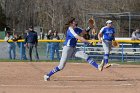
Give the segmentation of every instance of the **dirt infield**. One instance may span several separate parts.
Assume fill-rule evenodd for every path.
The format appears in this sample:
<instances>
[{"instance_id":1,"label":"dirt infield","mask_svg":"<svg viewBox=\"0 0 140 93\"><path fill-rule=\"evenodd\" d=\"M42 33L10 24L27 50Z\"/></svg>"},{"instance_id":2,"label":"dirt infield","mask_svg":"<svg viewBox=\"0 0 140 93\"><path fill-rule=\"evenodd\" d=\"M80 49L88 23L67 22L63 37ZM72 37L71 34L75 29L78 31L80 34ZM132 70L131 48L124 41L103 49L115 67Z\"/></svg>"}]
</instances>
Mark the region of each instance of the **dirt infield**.
<instances>
[{"instance_id":1,"label":"dirt infield","mask_svg":"<svg viewBox=\"0 0 140 93\"><path fill-rule=\"evenodd\" d=\"M43 76L46 71L49 72L53 67L57 66L58 63L38 63L40 62L34 63L26 63L28 62L23 63L17 62L19 63L13 62L9 62L11 63L5 62L6 63L1 62L0 65L0 93L140 93L140 73L139 75L140 69L140 65L115 65L108 69L105 69L101 72L100 72L89 65L90 64L84 63L68 63L63 71L56 73L53 77L52 75L51 81L46 81L48 82L43 81Z\"/></svg>"}]
</instances>

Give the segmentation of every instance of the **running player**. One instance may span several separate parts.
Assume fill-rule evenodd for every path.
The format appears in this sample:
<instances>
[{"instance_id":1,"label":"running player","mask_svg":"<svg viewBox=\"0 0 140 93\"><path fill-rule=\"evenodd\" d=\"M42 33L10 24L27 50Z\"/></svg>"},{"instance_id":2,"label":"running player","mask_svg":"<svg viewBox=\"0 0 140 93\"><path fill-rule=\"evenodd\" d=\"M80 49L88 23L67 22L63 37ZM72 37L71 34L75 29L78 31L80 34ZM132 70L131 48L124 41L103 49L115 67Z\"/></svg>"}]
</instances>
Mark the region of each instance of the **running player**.
<instances>
[{"instance_id":1,"label":"running player","mask_svg":"<svg viewBox=\"0 0 140 93\"><path fill-rule=\"evenodd\" d=\"M55 73L63 69L65 66L67 59L72 56L75 55L75 57L79 57L85 59L87 62L100 71L102 71L103 66L103 62L99 65L94 61L86 54L85 55L84 51L77 51L76 48L77 41L78 39L83 42L85 43L89 43L90 45L90 42L84 39L84 38L78 35L81 33L83 33L83 30L79 29L81 28L76 27L77 23L75 20L75 18L71 18L68 22L69 23L69 27L68 27L66 35L66 39L64 43L63 52L62 50L62 55L59 65L52 70L48 73L44 75L44 80L46 81L50 80L50 77Z\"/></svg>"},{"instance_id":2,"label":"running player","mask_svg":"<svg viewBox=\"0 0 140 93\"><path fill-rule=\"evenodd\" d=\"M103 60L102 60L105 64L104 63L105 66L103 67L107 68L111 66L112 65L108 63L108 60L112 45L112 41L115 41L115 30L112 26L112 22L113 21L110 20L106 21L106 23L107 25L105 27L101 28L101 29L98 35L99 40L100 44L102 41L103 48L105 53L104 56Z\"/></svg>"}]
</instances>

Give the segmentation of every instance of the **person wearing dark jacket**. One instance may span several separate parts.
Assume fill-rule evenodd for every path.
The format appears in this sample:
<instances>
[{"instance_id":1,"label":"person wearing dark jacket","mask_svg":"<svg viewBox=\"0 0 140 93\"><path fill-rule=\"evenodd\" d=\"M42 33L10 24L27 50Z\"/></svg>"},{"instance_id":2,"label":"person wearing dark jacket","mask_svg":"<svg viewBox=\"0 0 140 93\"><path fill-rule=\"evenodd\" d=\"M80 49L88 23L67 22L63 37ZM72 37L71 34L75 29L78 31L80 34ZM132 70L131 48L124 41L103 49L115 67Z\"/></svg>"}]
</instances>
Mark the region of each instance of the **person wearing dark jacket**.
<instances>
[{"instance_id":1,"label":"person wearing dark jacket","mask_svg":"<svg viewBox=\"0 0 140 93\"><path fill-rule=\"evenodd\" d=\"M29 27L29 31L27 35L25 40L26 44L25 43L26 46L29 50L29 58L31 62L32 60L32 51L36 52L35 53L35 60L38 61L39 59L37 48L38 42L38 38L37 31L36 33L33 29L33 27Z\"/></svg>"}]
</instances>

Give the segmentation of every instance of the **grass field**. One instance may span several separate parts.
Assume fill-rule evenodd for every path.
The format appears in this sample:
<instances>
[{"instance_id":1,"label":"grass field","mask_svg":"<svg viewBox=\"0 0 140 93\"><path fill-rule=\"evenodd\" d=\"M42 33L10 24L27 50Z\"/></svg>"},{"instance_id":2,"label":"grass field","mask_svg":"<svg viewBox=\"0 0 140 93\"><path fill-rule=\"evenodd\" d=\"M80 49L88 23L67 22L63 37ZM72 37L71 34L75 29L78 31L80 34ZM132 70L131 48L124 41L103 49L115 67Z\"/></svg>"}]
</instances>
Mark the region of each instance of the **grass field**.
<instances>
[{"instance_id":1,"label":"grass field","mask_svg":"<svg viewBox=\"0 0 140 93\"><path fill-rule=\"evenodd\" d=\"M111 67L107 69L105 69L101 72L97 70L91 66L87 63L78 63L70 62L66 65L65 69L60 72L56 73L53 77L52 75L51 81L47 81L46 83L43 79L43 75L47 72L48 72L53 68L58 65L58 62L20 62L19 60L15 60L19 62L8 62L5 59L6 63L1 61L0 70L0 93L140 93L140 75L139 73L140 69L140 65L137 65L132 63L120 64L122 62L112 63L115 64Z\"/></svg>"}]
</instances>

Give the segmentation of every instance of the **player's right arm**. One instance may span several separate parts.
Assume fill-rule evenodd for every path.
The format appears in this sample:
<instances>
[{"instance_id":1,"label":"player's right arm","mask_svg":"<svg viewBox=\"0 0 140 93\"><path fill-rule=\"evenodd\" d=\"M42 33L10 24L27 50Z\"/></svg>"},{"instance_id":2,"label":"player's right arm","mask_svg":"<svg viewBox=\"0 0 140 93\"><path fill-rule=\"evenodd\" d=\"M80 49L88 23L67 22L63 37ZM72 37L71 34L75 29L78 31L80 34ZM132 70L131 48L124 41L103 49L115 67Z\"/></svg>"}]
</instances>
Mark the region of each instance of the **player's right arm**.
<instances>
[{"instance_id":1,"label":"player's right arm","mask_svg":"<svg viewBox=\"0 0 140 93\"><path fill-rule=\"evenodd\" d=\"M100 31L98 35L98 37L100 44L102 42L102 38L103 34L102 35L104 28L104 26Z\"/></svg>"}]
</instances>

